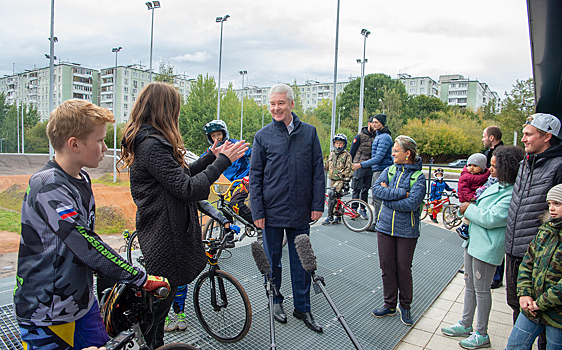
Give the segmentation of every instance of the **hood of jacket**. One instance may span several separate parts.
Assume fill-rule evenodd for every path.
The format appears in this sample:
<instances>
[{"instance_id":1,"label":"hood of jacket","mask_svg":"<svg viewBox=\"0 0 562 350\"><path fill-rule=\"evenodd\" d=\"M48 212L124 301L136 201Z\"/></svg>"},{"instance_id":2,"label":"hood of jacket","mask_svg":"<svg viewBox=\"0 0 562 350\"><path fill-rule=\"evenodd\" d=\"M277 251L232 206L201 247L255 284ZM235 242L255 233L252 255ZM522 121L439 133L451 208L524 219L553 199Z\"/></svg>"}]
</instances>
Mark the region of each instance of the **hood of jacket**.
<instances>
[{"instance_id":1,"label":"hood of jacket","mask_svg":"<svg viewBox=\"0 0 562 350\"><path fill-rule=\"evenodd\" d=\"M363 128L362 126L361 132L369 136L370 137L374 138L376 135L376 131L374 132L370 132L368 126L364 126Z\"/></svg>"},{"instance_id":2,"label":"hood of jacket","mask_svg":"<svg viewBox=\"0 0 562 350\"><path fill-rule=\"evenodd\" d=\"M381 129L376 131L376 132L378 135L383 134L387 134L391 135L391 133L388 127L389 126L385 126Z\"/></svg>"}]
</instances>

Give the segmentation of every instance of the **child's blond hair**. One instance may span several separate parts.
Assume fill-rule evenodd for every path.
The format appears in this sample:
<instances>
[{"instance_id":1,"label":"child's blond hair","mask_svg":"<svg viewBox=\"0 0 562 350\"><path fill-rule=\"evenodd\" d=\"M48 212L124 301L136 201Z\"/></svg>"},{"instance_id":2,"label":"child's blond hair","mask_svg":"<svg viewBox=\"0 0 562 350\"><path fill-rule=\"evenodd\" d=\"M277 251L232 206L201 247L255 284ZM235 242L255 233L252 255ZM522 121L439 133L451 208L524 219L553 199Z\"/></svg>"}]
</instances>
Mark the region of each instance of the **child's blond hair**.
<instances>
[{"instance_id":1,"label":"child's blond hair","mask_svg":"<svg viewBox=\"0 0 562 350\"><path fill-rule=\"evenodd\" d=\"M51 112L48 124L46 130L47 135L54 149L61 150L69 138L74 137L80 140L85 140L89 134L93 132L95 126L116 122L112 112L85 100L72 99L64 102Z\"/></svg>"}]
</instances>

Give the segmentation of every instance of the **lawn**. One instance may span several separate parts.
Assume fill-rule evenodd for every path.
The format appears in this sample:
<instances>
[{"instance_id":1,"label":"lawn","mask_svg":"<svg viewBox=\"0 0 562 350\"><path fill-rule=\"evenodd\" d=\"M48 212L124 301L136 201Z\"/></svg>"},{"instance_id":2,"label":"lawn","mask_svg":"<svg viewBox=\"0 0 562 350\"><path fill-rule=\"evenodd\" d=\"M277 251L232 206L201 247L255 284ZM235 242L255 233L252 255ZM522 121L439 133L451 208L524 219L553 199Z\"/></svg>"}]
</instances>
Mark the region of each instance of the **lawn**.
<instances>
[{"instance_id":1,"label":"lawn","mask_svg":"<svg viewBox=\"0 0 562 350\"><path fill-rule=\"evenodd\" d=\"M10 211L0 209L0 231L4 231L20 233L21 227L21 218L19 213L15 213Z\"/></svg>"}]
</instances>

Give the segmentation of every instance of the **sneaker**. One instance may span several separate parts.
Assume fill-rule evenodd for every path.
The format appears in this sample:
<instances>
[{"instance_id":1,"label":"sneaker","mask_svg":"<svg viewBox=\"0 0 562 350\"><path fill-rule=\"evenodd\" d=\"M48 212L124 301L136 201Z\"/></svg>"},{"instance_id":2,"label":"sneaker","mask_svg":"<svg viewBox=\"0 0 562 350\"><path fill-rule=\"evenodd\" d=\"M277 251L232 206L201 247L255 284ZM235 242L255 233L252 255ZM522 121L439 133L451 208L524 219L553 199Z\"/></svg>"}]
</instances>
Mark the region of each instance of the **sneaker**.
<instances>
[{"instance_id":1,"label":"sneaker","mask_svg":"<svg viewBox=\"0 0 562 350\"><path fill-rule=\"evenodd\" d=\"M464 225L462 225L456 229L456 231L461 238L465 240L468 240L469 236L468 231L468 226L467 226L463 224Z\"/></svg>"},{"instance_id":2,"label":"sneaker","mask_svg":"<svg viewBox=\"0 0 562 350\"><path fill-rule=\"evenodd\" d=\"M177 327L179 331L183 331L186 330L187 326L186 318L186 314L182 312L176 315L177 317Z\"/></svg>"},{"instance_id":3,"label":"sneaker","mask_svg":"<svg viewBox=\"0 0 562 350\"><path fill-rule=\"evenodd\" d=\"M335 217L335 218L332 223L333 225L340 224L341 222L341 218L339 217Z\"/></svg>"},{"instance_id":4,"label":"sneaker","mask_svg":"<svg viewBox=\"0 0 562 350\"><path fill-rule=\"evenodd\" d=\"M441 329L442 333L448 336L455 337L459 336L466 337L470 335L473 331L473 330L472 326L471 326L467 328L463 327L460 321L459 322L449 327L445 327Z\"/></svg>"},{"instance_id":5,"label":"sneaker","mask_svg":"<svg viewBox=\"0 0 562 350\"><path fill-rule=\"evenodd\" d=\"M396 309L389 309L383 306L384 307L377 308L372 311L372 315L378 318L381 318L387 316L392 316L396 315Z\"/></svg>"},{"instance_id":6,"label":"sneaker","mask_svg":"<svg viewBox=\"0 0 562 350\"><path fill-rule=\"evenodd\" d=\"M500 288L503 284L503 282L501 281L493 281L491 284L491 289L495 289Z\"/></svg>"},{"instance_id":7,"label":"sneaker","mask_svg":"<svg viewBox=\"0 0 562 350\"><path fill-rule=\"evenodd\" d=\"M178 330L178 321L177 323L178 316L176 313L172 319L170 316L169 316L166 317L164 330L166 332L172 332Z\"/></svg>"},{"instance_id":8,"label":"sneaker","mask_svg":"<svg viewBox=\"0 0 562 350\"><path fill-rule=\"evenodd\" d=\"M333 217L329 216L328 216L324 222L322 222L322 225L326 226L331 225L332 225L334 221Z\"/></svg>"},{"instance_id":9,"label":"sneaker","mask_svg":"<svg viewBox=\"0 0 562 350\"><path fill-rule=\"evenodd\" d=\"M431 221L435 223L439 223L437 219L438 218L431 218Z\"/></svg>"},{"instance_id":10,"label":"sneaker","mask_svg":"<svg viewBox=\"0 0 562 350\"><path fill-rule=\"evenodd\" d=\"M365 209L361 209L360 211L359 209L359 213L362 219L364 220L368 220L368 217Z\"/></svg>"},{"instance_id":11,"label":"sneaker","mask_svg":"<svg viewBox=\"0 0 562 350\"><path fill-rule=\"evenodd\" d=\"M489 340L489 335L483 336L478 333L478 331L474 331L468 338L460 341L459 344L462 347L466 349L477 349L482 348L491 347L490 338Z\"/></svg>"},{"instance_id":12,"label":"sneaker","mask_svg":"<svg viewBox=\"0 0 562 350\"><path fill-rule=\"evenodd\" d=\"M413 323L413 321L411 317L411 313L409 309L408 310L404 309L399 305L398 309L400 313L402 323L403 323L408 326L411 326Z\"/></svg>"}]
</instances>

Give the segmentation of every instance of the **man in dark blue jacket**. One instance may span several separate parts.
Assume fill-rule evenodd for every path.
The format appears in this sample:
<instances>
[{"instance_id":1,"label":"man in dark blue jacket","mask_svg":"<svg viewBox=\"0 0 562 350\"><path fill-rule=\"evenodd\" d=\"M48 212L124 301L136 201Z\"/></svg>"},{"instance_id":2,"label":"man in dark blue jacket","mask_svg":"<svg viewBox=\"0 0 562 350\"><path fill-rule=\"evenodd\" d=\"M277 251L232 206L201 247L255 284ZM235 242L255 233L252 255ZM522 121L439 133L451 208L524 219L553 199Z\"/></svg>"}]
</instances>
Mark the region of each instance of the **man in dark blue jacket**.
<instances>
[{"instance_id":1,"label":"man in dark blue jacket","mask_svg":"<svg viewBox=\"0 0 562 350\"><path fill-rule=\"evenodd\" d=\"M269 90L270 112L273 118L272 122L257 132L254 139L250 170L250 194L253 220L256 226L263 229L263 246L272 268L273 282L281 293L281 261L283 236L285 232L288 241L294 308L293 315L297 318L303 320L307 327L316 332L322 332L322 328L315 320L310 311L310 274L303 269L295 248L294 240L297 235L310 233L309 223L320 218L323 213L325 185L322 151L315 127L300 121L297 115L291 112L294 107L292 88L285 84L277 84ZM283 297L280 292L278 297L274 298L274 317L278 322L287 323L287 318L282 305Z\"/></svg>"}]
</instances>

